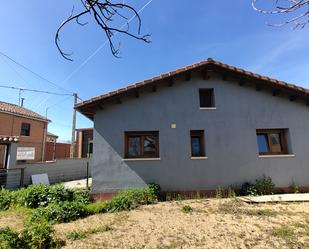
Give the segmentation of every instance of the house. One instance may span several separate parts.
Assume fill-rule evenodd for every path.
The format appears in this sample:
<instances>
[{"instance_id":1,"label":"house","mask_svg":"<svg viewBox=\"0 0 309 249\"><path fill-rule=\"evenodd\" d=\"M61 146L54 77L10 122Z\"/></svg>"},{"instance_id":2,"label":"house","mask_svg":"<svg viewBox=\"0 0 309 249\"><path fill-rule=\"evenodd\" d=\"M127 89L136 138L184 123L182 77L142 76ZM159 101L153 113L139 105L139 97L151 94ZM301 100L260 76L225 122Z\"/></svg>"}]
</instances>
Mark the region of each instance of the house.
<instances>
[{"instance_id":1,"label":"house","mask_svg":"<svg viewBox=\"0 0 309 249\"><path fill-rule=\"evenodd\" d=\"M205 191L213 190L219 187L238 186L247 181L253 181L264 174L271 177L277 187L285 189L294 184L309 190L309 90L290 84L253 73L208 58L208 60L176 70L77 104L76 109L94 122L94 152L92 160L93 192L94 196L104 198L122 189L130 187L141 187L148 183L158 183L164 191L176 192Z\"/></svg>"},{"instance_id":2,"label":"house","mask_svg":"<svg viewBox=\"0 0 309 249\"><path fill-rule=\"evenodd\" d=\"M45 156L45 161L54 161L56 158L56 148L58 136L52 133L48 132L47 133L46 137Z\"/></svg>"},{"instance_id":3,"label":"house","mask_svg":"<svg viewBox=\"0 0 309 249\"><path fill-rule=\"evenodd\" d=\"M93 128L78 128L76 134L76 148L75 157L80 158L84 158L91 157L93 149Z\"/></svg>"},{"instance_id":4,"label":"house","mask_svg":"<svg viewBox=\"0 0 309 249\"><path fill-rule=\"evenodd\" d=\"M18 141L17 146L17 155L15 155L17 162L36 162L44 160L45 144L47 128L49 120L39 114L28 109L24 107L9 103L0 101L0 137L7 138L5 144L3 143L2 147L3 147L0 158L6 157L4 151L8 151L10 144L8 143L11 138L11 146ZM3 166L4 168L7 166Z\"/></svg>"}]
</instances>

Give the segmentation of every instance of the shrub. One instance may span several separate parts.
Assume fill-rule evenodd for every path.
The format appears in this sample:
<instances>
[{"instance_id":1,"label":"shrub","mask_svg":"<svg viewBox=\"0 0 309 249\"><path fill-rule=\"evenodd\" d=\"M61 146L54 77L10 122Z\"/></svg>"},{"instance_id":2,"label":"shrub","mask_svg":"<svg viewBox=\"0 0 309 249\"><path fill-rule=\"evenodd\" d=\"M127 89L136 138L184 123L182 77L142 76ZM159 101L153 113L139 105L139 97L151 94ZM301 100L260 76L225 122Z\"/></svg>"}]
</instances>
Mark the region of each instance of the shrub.
<instances>
[{"instance_id":1,"label":"shrub","mask_svg":"<svg viewBox=\"0 0 309 249\"><path fill-rule=\"evenodd\" d=\"M64 202L59 204L55 203L51 204L46 207L42 207L35 210L31 218L34 221L44 218L48 221L54 223L58 223L69 222L75 220L79 218L82 218L88 215L88 212L86 207L87 206L82 203L74 202Z\"/></svg>"},{"instance_id":2,"label":"shrub","mask_svg":"<svg viewBox=\"0 0 309 249\"><path fill-rule=\"evenodd\" d=\"M6 210L10 207L11 203L12 196L10 191L7 190L2 188L0 191L0 210Z\"/></svg>"},{"instance_id":3,"label":"shrub","mask_svg":"<svg viewBox=\"0 0 309 249\"><path fill-rule=\"evenodd\" d=\"M0 228L0 248L7 249L13 249L20 248L18 249L24 248L23 246L23 242L21 238L19 238L19 234L7 227L8 228Z\"/></svg>"},{"instance_id":4,"label":"shrub","mask_svg":"<svg viewBox=\"0 0 309 249\"><path fill-rule=\"evenodd\" d=\"M161 188L159 184L154 183L150 183L149 185L148 183L148 187L159 200Z\"/></svg>"},{"instance_id":5,"label":"shrub","mask_svg":"<svg viewBox=\"0 0 309 249\"><path fill-rule=\"evenodd\" d=\"M79 202L85 204L89 204L91 203L91 199L90 196L89 191L79 190L77 189L73 191L73 197L72 201Z\"/></svg>"},{"instance_id":6,"label":"shrub","mask_svg":"<svg viewBox=\"0 0 309 249\"><path fill-rule=\"evenodd\" d=\"M89 215L90 214L94 214L103 213L107 212L108 202L95 202L97 203L92 203L87 205L86 208L86 209Z\"/></svg>"},{"instance_id":7,"label":"shrub","mask_svg":"<svg viewBox=\"0 0 309 249\"><path fill-rule=\"evenodd\" d=\"M245 196L249 195L250 196L255 196L257 195L257 191L254 185L254 184L247 182L246 182L242 184L240 191L240 195Z\"/></svg>"},{"instance_id":8,"label":"shrub","mask_svg":"<svg viewBox=\"0 0 309 249\"><path fill-rule=\"evenodd\" d=\"M66 238L73 241L82 239L86 237L86 234L82 232L74 231L70 232L66 235Z\"/></svg>"},{"instance_id":9,"label":"shrub","mask_svg":"<svg viewBox=\"0 0 309 249\"><path fill-rule=\"evenodd\" d=\"M191 206L187 205L186 205L182 207L181 210L182 212L187 213L191 213L193 210Z\"/></svg>"},{"instance_id":10,"label":"shrub","mask_svg":"<svg viewBox=\"0 0 309 249\"><path fill-rule=\"evenodd\" d=\"M50 248L54 248L56 243L53 238L54 231L51 225L44 219L40 219L35 222L31 221L27 222L24 229L21 234L21 235L23 242L26 246L25 248L32 248L41 249Z\"/></svg>"},{"instance_id":11,"label":"shrub","mask_svg":"<svg viewBox=\"0 0 309 249\"><path fill-rule=\"evenodd\" d=\"M235 192L234 187L230 186L228 187L227 196L229 198L235 198L236 197L236 193Z\"/></svg>"},{"instance_id":12,"label":"shrub","mask_svg":"<svg viewBox=\"0 0 309 249\"><path fill-rule=\"evenodd\" d=\"M215 197L218 198L223 198L224 192L224 191L220 185L219 185L216 190Z\"/></svg>"},{"instance_id":13,"label":"shrub","mask_svg":"<svg viewBox=\"0 0 309 249\"><path fill-rule=\"evenodd\" d=\"M272 194L274 189L275 185L272 181L271 177L266 177L264 174L263 176L257 179L255 185L254 185L256 190L259 195L267 195Z\"/></svg>"},{"instance_id":14,"label":"shrub","mask_svg":"<svg viewBox=\"0 0 309 249\"><path fill-rule=\"evenodd\" d=\"M141 205L156 203L157 202L157 198L153 192L149 187L145 187L147 188L137 189L129 189L122 192L121 192L112 198L111 201L107 202L106 207L106 211L108 212L112 212L128 210L134 209Z\"/></svg>"},{"instance_id":15,"label":"shrub","mask_svg":"<svg viewBox=\"0 0 309 249\"><path fill-rule=\"evenodd\" d=\"M67 201L72 201L81 202L86 204L90 203L90 196L88 191L78 190L73 190L67 189L61 184L49 186L41 184L31 185L27 188L22 188L17 191L13 191L11 195L11 202L17 205L25 207L32 208L45 207L52 203L59 203Z\"/></svg>"}]
</instances>

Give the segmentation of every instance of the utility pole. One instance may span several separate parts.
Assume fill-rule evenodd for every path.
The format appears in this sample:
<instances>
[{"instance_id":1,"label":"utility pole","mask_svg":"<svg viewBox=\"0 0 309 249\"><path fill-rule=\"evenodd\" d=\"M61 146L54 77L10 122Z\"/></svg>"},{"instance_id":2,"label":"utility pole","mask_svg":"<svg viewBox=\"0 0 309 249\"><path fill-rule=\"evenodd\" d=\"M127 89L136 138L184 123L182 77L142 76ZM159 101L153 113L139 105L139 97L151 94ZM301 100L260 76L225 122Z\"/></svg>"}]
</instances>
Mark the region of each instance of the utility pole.
<instances>
[{"instance_id":1,"label":"utility pole","mask_svg":"<svg viewBox=\"0 0 309 249\"><path fill-rule=\"evenodd\" d=\"M75 146L75 137L76 121L76 113L75 106L77 103L77 93L75 93L73 94L74 100L73 113L72 130L71 144L70 153L70 158L74 158Z\"/></svg>"}]
</instances>

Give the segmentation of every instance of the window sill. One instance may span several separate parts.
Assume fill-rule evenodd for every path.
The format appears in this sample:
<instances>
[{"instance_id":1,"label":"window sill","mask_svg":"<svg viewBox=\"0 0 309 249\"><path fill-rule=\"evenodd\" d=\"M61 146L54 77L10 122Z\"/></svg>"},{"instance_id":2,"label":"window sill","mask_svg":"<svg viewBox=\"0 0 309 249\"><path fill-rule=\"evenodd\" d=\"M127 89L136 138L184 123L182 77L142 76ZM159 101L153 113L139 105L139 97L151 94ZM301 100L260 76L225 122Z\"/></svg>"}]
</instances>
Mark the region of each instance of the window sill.
<instances>
[{"instance_id":1,"label":"window sill","mask_svg":"<svg viewBox=\"0 0 309 249\"><path fill-rule=\"evenodd\" d=\"M123 158L123 161L157 161L161 160L161 158Z\"/></svg>"},{"instance_id":2,"label":"window sill","mask_svg":"<svg viewBox=\"0 0 309 249\"><path fill-rule=\"evenodd\" d=\"M191 160L204 160L208 159L208 157L191 157Z\"/></svg>"},{"instance_id":3,"label":"window sill","mask_svg":"<svg viewBox=\"0 0 309 249\"><path fill-rule=\"evenodd\" d=\"M216 110L216 107L200 107L200 110Z\"/></svg>"},{"instance_id":4,"label":"window sill","mask_svg":"<svg viewBox=\"0 0 309 249\"><path fill-rule=\"evenodd\" d=\"M295 154L277 154L275 155L260 155L257 157L262 158L291 158L295 157Z\"/></svg>"}]
</instances>

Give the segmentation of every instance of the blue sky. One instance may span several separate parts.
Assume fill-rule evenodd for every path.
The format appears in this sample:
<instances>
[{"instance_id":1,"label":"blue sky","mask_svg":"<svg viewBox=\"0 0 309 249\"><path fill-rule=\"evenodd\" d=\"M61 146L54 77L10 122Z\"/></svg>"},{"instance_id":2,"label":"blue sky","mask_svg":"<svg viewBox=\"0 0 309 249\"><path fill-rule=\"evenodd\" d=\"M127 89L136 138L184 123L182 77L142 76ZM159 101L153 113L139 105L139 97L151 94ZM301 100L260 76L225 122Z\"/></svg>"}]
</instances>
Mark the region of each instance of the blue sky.
<instances>
[{"instance_id":1,"label":"blue sky","mask_svg":"<svg viewBox=\"0 0 309 249\"><path fill-rule=\"evenodd\" d=\"M309 88L309 62L307 54L309 50L309 27L301 30L292 30L288 27L280 28L268 26L265 22L276 22L280 17L265 16L253 11L250 0L219 0L213 1L193 0L153 0L125 1L138 9L148 4L141 13L143 24L142 33L151 33L151 44L146 44L121 35L115 36L116 40L121 42L121 59L114 58L109 51L109 47L104 45L106 38L99 28L90 20L89 25L82 27L73 24L66 27L61 34L61 45L68 51L73 51L73 62L64 60L57 51L54 42L55 31L63 19L69 15L73 5L78 9L80 5L80 0L51 0L45 1L33 0L23 1L11 0L2 3L0 11L0 50L49 80L62 87L58 88L26 71L0 55L0 85L6 85L31 88L62 93L67 93L61 88L77 93L83 100L171 70L203 60L209 57L262 74ZM25 106L44 115L48 107L48 118L52 120L48 131L58 134L61 140L70 140L73 98L65 96L52 96L44 94L24 92ZM18 91L0 89L0 100L18 104ZM77 127L90 127L93 123L78 113Z\"/></svg>"}]
</instances>

